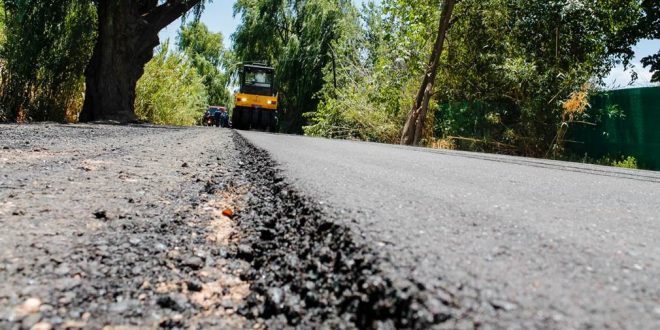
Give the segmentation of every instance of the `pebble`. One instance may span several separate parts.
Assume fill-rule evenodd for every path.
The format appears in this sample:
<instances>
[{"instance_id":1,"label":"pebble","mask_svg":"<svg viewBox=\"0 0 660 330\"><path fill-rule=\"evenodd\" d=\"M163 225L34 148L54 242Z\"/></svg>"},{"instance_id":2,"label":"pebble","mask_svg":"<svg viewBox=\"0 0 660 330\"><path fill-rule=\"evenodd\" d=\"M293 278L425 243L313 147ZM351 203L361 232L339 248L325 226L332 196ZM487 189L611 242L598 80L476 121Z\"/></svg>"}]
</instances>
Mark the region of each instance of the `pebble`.
<instances>
[{"instance_id":1,"label":"pebble","mask_svg":"<svg viewBox=\"0 0 660 330\"><path fill-rule=\"evenodd\" d=\"M283 300L284 296L284 291L280 288L275 287L268 290L268 297L271 302L275 305L277 306L281 304Z\"/></svg>"},{"instance_id":2,"label":"pebble","mask_svg":"<svg viewBox=\"0 0 660 330\"><path fill-rule=\"evenodd\" d=\"M20 311L23 315L32 314L38 312L42 304L41 300L37 298L29 298L19 307Z\"/></svg>"},{"instance_id":3,"label":"pebble","mask_svg":"<svg viewBox=\"0 0 660 330\"><path fill-rule=\"evenodd\" d=\"M69 266L67 265L69 264L61 264L61 265L57 267L54 271L55 274L61 276L68 275L70 272L71 271Z\"/></svg>"},{"instance_id":4,"label":"pebble","mask_svg":"<svg viewBox=\"0 0 660 330\"><path fill-rule=\"evenodd\" d=\"M31 327L31 330L49 330L53 329L53 327L50 323L44 322L39 322Z\"/></svg>"},{"instance_id":5,"label":"pebble","mask_svg":"<svg viewBox=\"0 0 660 330\"><path fill-rule=\"evenodd\" d=\"M253 249L248 245L243 244L238 246L237 257L248 261L252 260L253 256Z\"/></svg>"},{"instance_id":6,"label":"pebble","mask_svg":"<svg viewBox=\"0 0 660 330\"><path fill-rule=\"evenodd\" d=\"M490 301L490 304L496 309L500 309L506 311L511 311L516 309L517 307L515 304L504 300L501 300L497 299L499 300L494 300Z\"/></svg>"},{"instance_id":7,"label":"pebble","mask_svg":"<svg viewBox=\"0 0 660 330\"><path fill-rule=\"evenodd\" d=\"M176 311L181 311L185 310L185 307L187 303L187 299L183 295L177 294L168 294L170 295L165 295L158 298L156 302L160 307Z\"/></svg>"},{"instance_id":8,"label":"pebble","mask_svg":"<svg viewBox=\"0 0 660 330\"><path fill-rule=\"evenodd\" d=\"M26 316L22 321L21 324L24 329L30 329L40 321L42 317L42 315L38 313L37 313Z\"/></svg>"},{"instance_id":9,"label":"pebble","mask_svg":"<svg viewBox=\"0 0 660 330\"><path fill-rule=\"evenodd\" d=\"M204 262L200 257L194 256L189 258L188 258L182 262L182 265L190 268L194 270L198 270L202 268L204 266Z\"/></svg>"}]
</instances>

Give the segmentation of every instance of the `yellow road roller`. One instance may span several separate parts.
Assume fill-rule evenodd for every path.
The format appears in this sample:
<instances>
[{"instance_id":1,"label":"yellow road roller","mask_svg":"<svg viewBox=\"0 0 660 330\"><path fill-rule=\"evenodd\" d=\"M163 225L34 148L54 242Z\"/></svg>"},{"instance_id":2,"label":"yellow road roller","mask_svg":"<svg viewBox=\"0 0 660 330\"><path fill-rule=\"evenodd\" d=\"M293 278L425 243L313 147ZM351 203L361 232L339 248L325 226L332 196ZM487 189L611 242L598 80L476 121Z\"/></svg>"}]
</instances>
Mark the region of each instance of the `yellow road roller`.
<instances>
[{"instance_id":1,"label":"yellow road roller","mask_svg":"<svg viewBox=\"0 0 660 330\"><path fill-rule=\"evenodd\" d=\"M254 130L275 131L277 126L277 122L278 96L274 81L275 76L275 72L274 68L268 66L256 64L243 64L239 70L240 87L239 91L235 94L235 104L232 116L233 127L237 129L245 130L256 129Z\"/></svg>"}]
</instances>

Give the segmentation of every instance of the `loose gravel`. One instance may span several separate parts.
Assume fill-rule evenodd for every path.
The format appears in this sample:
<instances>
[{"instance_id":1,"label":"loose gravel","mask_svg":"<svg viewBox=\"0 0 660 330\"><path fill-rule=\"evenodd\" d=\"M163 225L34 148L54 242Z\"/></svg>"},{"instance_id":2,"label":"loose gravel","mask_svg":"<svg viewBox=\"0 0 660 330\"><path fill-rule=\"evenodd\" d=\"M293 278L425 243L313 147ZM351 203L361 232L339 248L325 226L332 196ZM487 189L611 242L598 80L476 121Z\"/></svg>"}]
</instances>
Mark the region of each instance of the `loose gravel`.
<instances>
[{"instance_id":1,"label":"loose gravel","mask_svg":"<svg viewBox=\"0 0 660 330\"><path fill-rule=\"evenodd\" d=\"M311 328L322 326L329 328L369 328L384 329L401 328L424 329L444 322L453 317L451 296L443 301L426 293L424 285L388 273L386 260L343 223L352 216L341 210L326 207L313 200L306 198L287 182L267 153L252 146L237 133L233 138L240 151L243 173L251 187L246 210L237 217L238 225L245 237L236 248L236 256L251 263L252 267L243 278L251 283L251 291L240 313L251 319L256 319L274 329L286 327Z\"/></svg>"},{"instance_id":2,"label":"loose gravel","mask_svg":"<svg viewBox=\"0 0 660 330\"><path fill-rule=\"evenodd\" d=\"M305 197L286 180L269 156L229 130L202 128L181 129L168 127L40 124L23 126L0 125L0 280L0 329L119 329L123 327L188 329L222 328L252 329L307 328L426 328L453 318L451 300L432 298L422 284L387 274L387 261L345 223L353 216Z\"/></svg>"}]
</instances>

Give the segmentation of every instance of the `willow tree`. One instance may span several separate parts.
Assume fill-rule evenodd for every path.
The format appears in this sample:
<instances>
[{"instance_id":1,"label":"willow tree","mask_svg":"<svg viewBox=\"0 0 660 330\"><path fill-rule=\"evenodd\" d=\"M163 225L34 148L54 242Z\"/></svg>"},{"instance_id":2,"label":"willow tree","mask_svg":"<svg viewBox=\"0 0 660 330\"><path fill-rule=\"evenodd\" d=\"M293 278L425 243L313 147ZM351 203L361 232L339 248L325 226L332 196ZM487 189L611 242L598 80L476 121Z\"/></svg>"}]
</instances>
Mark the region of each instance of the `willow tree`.
<instances>
[{"instance_id":1,"label":"willow tree","mask_svg":"<svg viewBox=\"0 0 660 330\"><path fill-rule=\"evenodd\" d=\"M96 0L98 15L98 36L91 60L85 72L86 86L85 102L80 117L80 121L112 120L124 123L135 121L136 117L134 112L135 90L137 82L144 72L144 66L153 56L154 48L159 45L158 33L164 28L193 9L198 15L203 8L204 0Z\"/></svg>"},{"instance_id":2,"label":"willow tree","mask_svg":"<svg viewBox=\"0 0 660 330\"><path fill-rule=\"evenodd\" d=\"M457 0L444 0L435 43L429 62L428 67L423 77L421 86L417 94L412 108L410 111L403 129L400 143L403 145L415 145L419 144L422 138L430 101L432 96L435 82L437 76L440 59L445 41L446 33L450 26L450 21L454 6Z\"/></svg>"}]
</instances>

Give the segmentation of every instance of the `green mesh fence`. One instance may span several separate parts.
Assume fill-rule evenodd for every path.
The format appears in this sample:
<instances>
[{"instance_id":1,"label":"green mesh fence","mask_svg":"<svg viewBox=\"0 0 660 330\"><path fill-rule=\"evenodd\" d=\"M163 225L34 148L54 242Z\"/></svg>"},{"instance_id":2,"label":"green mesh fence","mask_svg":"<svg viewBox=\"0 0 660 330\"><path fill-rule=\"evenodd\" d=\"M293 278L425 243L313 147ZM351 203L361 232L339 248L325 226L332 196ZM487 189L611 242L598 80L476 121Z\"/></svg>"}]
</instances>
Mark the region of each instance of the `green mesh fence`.
<instances>
[{"instance_id":1,"label":"green mesh fence","mask_svg":"<svg viewBox=\"0 0 660 330\"><path fill-rule=\"evenodd\" d=\"M590 101L594 113L600 113L600 121L597 126L575 126L571 128L570 138L573 142L568 145L570 150L580 155L587 155L592 158L628 156L634 156L642 167L654 170L660 170L660 87L649 87L611 91L592 97ZM611 113L614 108L624 114L623 119L619 116L608 116L607 112Z\"/></svg>"}]
</instances>

